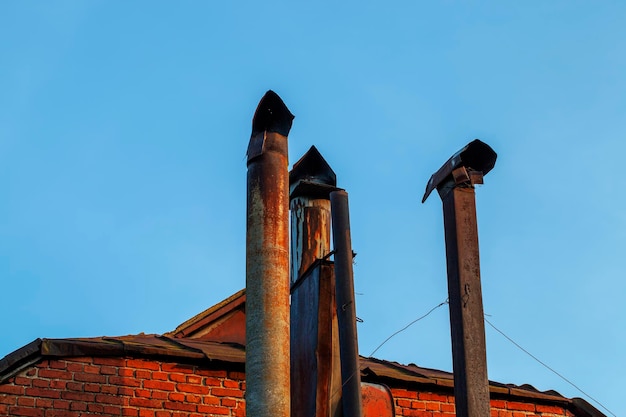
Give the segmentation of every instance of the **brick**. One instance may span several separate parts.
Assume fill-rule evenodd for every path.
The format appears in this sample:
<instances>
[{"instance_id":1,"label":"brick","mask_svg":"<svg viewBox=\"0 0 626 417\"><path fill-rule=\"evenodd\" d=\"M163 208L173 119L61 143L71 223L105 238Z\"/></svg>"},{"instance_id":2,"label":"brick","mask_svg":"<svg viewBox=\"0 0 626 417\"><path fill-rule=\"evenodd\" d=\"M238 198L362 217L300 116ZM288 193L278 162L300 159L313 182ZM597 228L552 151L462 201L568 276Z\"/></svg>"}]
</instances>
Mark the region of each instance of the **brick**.
<instances>
[{"instance_id":1,"label":"brick","mask_svg":"<svg viewBox=\"0 0 626 417\"><path fill-rule=\"evenodd\" d=\"M438 394L434 393L428 393L420 392L417 397L421 400L431 401L448 402L448 397L445 395Z\"/></svg>"},{"instance_id":2,"label":"brick","mask_svg":"<svg viewBox=\"0 0 626 417\"><path fill-rule=\"evenodd\" d=\"M101 393L106 394L110 394L114 395L118 393L118 387L113 385L101 385Z\"/></svg>"},{"instance_id":3,"label":"brick","mask_svg":"<svg viewBox=\"0 0 626 417\"><path fill-rule=\"evenodd\" d=\"M512 412L511 411L503 410L499 410L498 413L498 417L510 417L512 416Z\"/></svg>"},{"instance_id":4,"label":"brick","mask_svg":"<svg viewBox=\"0 0 626 417\"><path fill-rule=\"evenodd\" d=\"M243 372L231 371L229 372L228 373L228 378L241 381L245 380L245 373Z\"/></svg>"},{"instance_id":5,"label":"brick","mask_svg":"<svg viewBox=\"0 0 626 417\"><path fill-rule=\"evenodd\" d=\"M239 381L225 380L223 382L223 386L226 388L236 388L238 389L240 385Z\"/></svg>"},{"instance_id":6,"label":"brick","mask_svg":"<svg viewBox=\"0 0 626 417\"><path fill-rule=\"evenodd\" d=\"M154 417L155 415L155 411L153 410L138 409L138 415L141 417Z\"/></svg>"},{"instance_id":7,"label":"brick","mask_svg":"<svg viewBox=\"0 0 626 417\"><path fill-rule=\"evenodd\" d=\"M122 410L121 407L117 406L107 405L103 405L103 413L107 415L120 415L122 414Z\"/></svg>"},{"instance_id":8,"label":"brick","mask_svg":"<svg viewBox=\"0 0 626 417\"><path fill-rule=\"evenodd\" d=\"M43 410L38 409L34 408L24 407L11 407L10 410L10 415L20 416L37 417L42 417L45 415L44 414Z\"/></svg>"},{"instance_id":9,"label":"brick","mask_svg":"<svg viewBox=\"0 0 626 417\"><path fill-rule=\"evenodd\" d=\"M88 404L87 406L87 410L88 412L97 413L101 413L105 410L104 409L103 405L95 403L91 404Z\"/></svg>"},{"instance_id":10,"label":"brick","mask_svg":"<svg viewBox=\"0 0 626 417\"><path fill-rule=\"evenodd\" d=\"M115 405L121 405L123 404L123 400L121 397L113 395L111 395L99 394L95 396L95 400L97 403Z\"/></svg>"},{"instance_id":11,"label":"brick","mask_svg":"<svg viewBox=\"0 0 626 417\"><path fill-rule=\"evenodd\" d=\"M26 395L35 397L54 398L60 398L62 392L58 391L44 388L25 388L25 390L24 391Z\"/></svg>"},{"instance_id":12,"label":"brick","mask_svg":"<svg viewBox=\"0 0 626 417\"><path fill-rule=\"evenodd\" d=\"M72 391L77 391L82 392L84 387L84 385L83 383L73 382L67 382L66 385L67 390Z\"/></svg>"},{"instance_id":13,"label":"brick","mask_svg":"<svg viewBox=\"0 0 626 417\"><path fill-rule=\"evenodd\" d=\"M172 415L173 414L169 411L157 411L156 410L155 417L171 417Z\"/></svg>"},{"instance_id":14,"label":"brick","mask_svg":"<svg viewBox=\"0 0 626 417\"><path fill-rule=\"evenodd\" d=\"M144 408L161 408L162 406L162 401L152 399L140 398L130 398L129 403L130 406L134 406Z\"/></svg>"},{"instance_id":15,"label":"brick","mask_svg":"<svg viewBox=\"0 0 626 417\"><path fill-rule=\"evenodd\" d=\"M455 404L453 403L441 403L441 411L445 413L455 413Z\"/></svg>"},{"instance_id":16,"label":"brick","mask_svg":"<svg viewBox=\"0 0 626 417\"><path fill-rule=\"evenodd\" d=\"M99 369L100 374L105 375L117 375L118 369L117 367L111 366L101 366Z\"/></svg>"},{"instance_id":17,"label":"brick","mask_svg":"<svg viewBox=\"0 0 626 417\"><path fill-rule=\"evenodd\" d=\"M25 388L22 386L18 386L6 384L0 384L0 393L6 394L19 395L23 395L24 393Z\"/></svg>"},{"instance_id":18,"label":"brick","mask_svg":"<svg viewBox=\"0 0 626 417\"><path fill-rule=\"evenodd\" d=\"M176 382L180 382L185 383L186 381L186 375L177 373L173 373L169 374L169 379L172 381Z\"/></svg>"},{"instance_id":19,"label":"brick","mask_svg":"<svg viewBox=\"0 0 626 417\"><path fill-rule=\"evenodd\" d=\"M59 379L71 380L72 378L72 373L64 370L48 369L39 369L38 374L38 376L42 378Z\"/></svg>"},{"instance_id":20,"label":"brick","mask_svg":"<svg viewBox=\"0 0 626 417\"><path fill-rule=\"evenodd\" d=\"M490 411L490 417L498 417L498 410L493 408L491 408Z\"/></svg>"},{"instance_id":21,"label":"brick","mask_svg":"<svg viewBox=\"0 0 626 417\"><path fill-rule=\"evenodd\" d=\"M45 417L80 417L81 413L72 411L62 410L49 409L45 411Z\"/></svg>"},{"instance_id":22,"label":"brick","mask_svg":"<svg viewBox=\"0 0 626 417\"><path fill-rule=\"evenodd\" d=\"M442 403L436 402L426 402L426 410L433 411L440 411L440 404Z\"/></svg>"},{"instance_id":23,"label":"brick","mask_svg":"<svg viewBox=\"0 0 626 417\"><path fill-rule=\"evenodd\" d=\"M66 400L84 402L93 402L95 398L95 394L78 392L65 391L60 393L61 394L61 398Z\"/></svg>"},{"instance_id":24,"label":"brick","mask_svg":"<svg viewBox=\"0 0 626 417\"><path fill-rule=\"evenodd\" d=\"M536 411L540 413L549 413L562 415L564 414L563 409L562 407L554 406L536 404Z\"/></svg>"},{"instance_id":25,"label":"brick","mask_svg":"<svg viewBox=\"0 0 626 417\"><path fill-rule=\"evenodd\" d=\"M7 415L8 417L8 405L4 405L0 404L0 415Z\"/></svg>"},{"instance_id":26,"label":"brick","mask_svg":"<svg viewBox=\"0 0 626 417\"><path fill-rule=\"evenodd\" d=\"M155 362L139 359L128 359L127 362L127 366L130 367L141 369L158 370L156 371L160 370L160 364Z\"/></svg>"},{"instance_id":27,"label":"brick","mask_svg":"<svg viewBox=\"0 0 626 417\"><path fill-rule=\"evenodd\" d=\"M178 386L172 382L149 380L144 380L143 383L143 388L152 389L154 389L166 391L174 391L176 388ZM179 385L183 385L181 384L177 384Z\"/></svg>"},{"instance_id":28,"label":"brick","mask_svg":"<svg viewBox=\"0 0 626 417\"><path fill-rule=\"evenodd\" d=\"M152 379L157 380L161 380L165 381L168 380L169 374L165 372L155 371L156 372L152 372Z\"/></svg>"},{"instance_id":29,"label":"brick","mask_svg":"<svg viewBox=\"0 0 626 417\"><path fill-rule=\"evenodd\" d=\"M172 401L184 402L185 400L185 395L181 393L170 393L168 397L169 400Z\"/></svg>"},{"instance_id":30,"label":"brick","mask_svg":"<svg viewBox=\"0 0 626 417\"><path fill-rule=\"evenodd\" d=\"M187 375L186 378L186 382L192 384L201 384L202 380L202 377L197 375Z\"/></svg>"},{"instance_id":31,"label":"brick","mask_svg":"<svg viewBox=\"0 0 626 417\"><path fill-rule=\"evenodd\" d=\"M398 398L397 400L396 398L396 405L399 407L406 407L410 408L411 402L410 400L402 398Z\"/></svg>"},{"instance_id":32,"label":"brick","mask_svg":"<svg viewBox=\"0 0 626 417\"><path fill-rule=\"evenodd\" d=\"M198 405L197 410L198 412L208 414L226 415L230 414L230 409L225 407L215 406Z\"/></svg>"},{"instance_id":33,"label":"brick","mask_svg":"<svg viewBox=\"0 0 626 417\"><path fill-rule=\"evenodd\" d=\"M512 417L527 417L527 414L525 412L521 411L512 411Z\"/></svg>"},{"instance_id":34,"label":"brick","mask_svg":"<svg viewBox=\"0 0 626 417\"><path fill-rule=\"evenodd\" d=\"M202 394L208 394L209 392L209 388L204 386L195 385L179 383L180 384L176 384L176 389L179 391L187 393ZM217 388L213 388L212 391L216 389L219 389ZM214 394L217 395L219 394Z\"/></svg>"},{"instance_id":35,"label":"brick","mask_svg":"<svg viewBox=\"0 0 626 417\"><path fill-rule=\"evenodd\" d=\"M515 411L515 410L524 411L535 411L535 405L530 403L514 402L507 402L507 409Z\"/></svg>"},{"instance_id":36,"label":"brick","mask_svg":"<svg viewBox=\"0 0 626 417\"><path fill-rule=\"evenodd\" d=\"M15 405L17 400L17 397L13 395L8 396L6 395L0 395L0 404L9 405Z\"/></svg>"},{"instance_id":37,"label":"brick","mask_svg":"<svg viewBox=\"0 0 626 417\"><path fill-rule=\"evenodd\" d=\"M103 375L98 374L80 373L75 373L74 376L74 380L77 381L85 382L100 383L106 383L107 377Z\"/></svg>"},{"instance_id":38,"label":"brick","mask_svg":"<svg viewBox=\"0 0 626 417\"><path fill-rule=\"evenodd\" d=\"M213 396L204 396L203 399L203 404L208 405L220 405L220 398Z\"/></svg>"},{"instance_id":39,"label":"brick","mask_svg":"<svg viewBox=\"0 0 626 417\"><path fill-rule=\"evenodd\" d=\"M49 368L56 369L66 369L67 365L67 362L62 360L50 360L48 366Z\"/></svg>"},{"instance_id":40,"label":"brick","mask_svg":"<svg viewBox=\"0 0 626 417\"><path fill-rule=\"evenodd\" d=\"M493 408L506 409L506 401L502 400L493 400L493 398L490 402L491 407Z\"/></svg>"},{"instance_id":41,"label":"brick","mask_svg":"<svg viewBox=\"0 0 626 417\"><path fill-rule=\"evenodd\" d=\"M15 385L26 386L32 386L33 380L30 378L18 376L16 376L13 381L13 382Z\"/></svg>"},{"instance_id":42,"label":"brick","mask_svg":"<svg viewBox=\"0 0 626 417\"><path fill-rule=\"evenodd\" d=\"M134 393L136 397L149 398L152 396L152 391L147 389L135 389Z\"/></svg>"},{"instance_id":43,"label":"brick","mask_svg":"<svg viewBox=\"0 0 626 417\"><path fill-rule=\"evenodd\" d=\"M131 387L140 387L141 383L137 380L133 378L123 377L109 376L108 378L110 384L126 386Z\"/></svg>"},{"instance_id":44,"label":"brick","mask_svg":"<svg viewBox=\"0 0 626 417\"><path fill-rule=\"evenodd\" d=\"M121 376L134 377L135 370L128 368L118 368L118 375Z\"/></svg>"},{"instance_id":45,"label":"brick","mask_svg":"<svg viewBox=\"0 0 626 417\"><path fill-rule=\"evenodd\" d=\"M163 363L161 367L161 370L165 372L191 373L195 373L194 370L195 366L191 365L187 365L171 363Z\"/></svg>"},{"instance_id":46,"label":"brick","mask_svg":"<svg viewBox=\"0 0 626 417\"><path fill-rule=\"evenodd\" d=\"M392 389L392 394L394 398L399 398L416 399L418 398L416 392L409 391L402 389Z\"/></svg>"},{"instance_id":47,"label":"brick","mask_svg":"<svg viewBox=\"0 0 626 417\"><path fill-rule=\"evenodd\" d=\"M68 382L64 381L56 380L51 380L49 386L51 387L49 388L60 390L65 390L67 386Z\"/></svg>"},{"instance_id":48,"label":"brick","mask_svg":"<svg viewBox=\"0 0 626 417\"><path fill-rule=\"evenodd\" d=\"M84 370L85 365L82 363L68 363L67 366L67 370L71 372L83 372Z\"/></svg>"},{"instance_id":49,"label":"brick","mask_svg":"<svg viewBox=\"0 0 626 417\"><path fill-rule=\"evenodd\" d=\"M198 404L201 403L202 399L202 397L196 395L188 394L190 395L186 395L185 398L186 402L194 404Z\"/></svg>"},{"instance_id":50,"label":"brick","mask_svg":"<svg viewBox=\"0 0 626 417\"><path fill-rule=\"evenodd\" d=\"M123 416L132 417L137 417L139 413L139 411L138 409L128 408L123 408L122 410L122 414Z\"/></svg>"},{"instance_id":51,"label":"brick","mask_svg":"<svg viewBox=\"0 0 626 417\"><path fill-rule=\"evenodd\" d=\"M198 375L216 377L220 378L224 378L228 375L227 371L223 370L210 370L202 369L204 370L199 370L196 372Z\"/></svg>"},{"instance_id":52,"label":"brick","mask_svg":"<svg viewBox=\"0 0 626 417\"><path fill-rule=\"evenodd\" d=\"M83 402L79 401L75 401L77 402L71 402L70 405L70 410L75 411L86 411L87 409L87 404Z\"/></svg>"},{"instance_id":53,"label":"brick","mask_svg":"<svg viewBox=\"0 0 626 417\"><path fill-rule=\"evenodd\" d=\"M197 407L202 406L202 405L189 404L182 402L165 402L164 404L164 408L167 409L184 411L191 412L195 412L197 411Z\"/></svg>"},{"instance_id":54,"label":"brick","mask_svg":"<svg viewBox=\"0 0 626 417\"><path fill-rule=\"evenodd\" d=\"M55 409L64 410L69 410L69 401L61 400L54 400L53 402L53 406Z\"/></svg>"},{"instance_id":55,"label":"brick","mask_svg":"<svg viewBox=\"0 0 626 417\"><path fill-rule=\"evenodd\" d=\"M50 386L51 381L50 380L40 379L35 379L33 380L32 381L32 386L42 388L49 388Z\"/></svg>"},{"instance_id":56,"label":"brick","mask_svg":"<svg viewBox=\"0 0 626 417\"><path fill-rule=\"evenodd\" d=\"M18 406L33 407L35 406L35 399L30 397L19 397L17 400L17 404Z\"/></svg>"},{"instance_id":57,"label":"brick","mask_svg":"<svg viewBox=\"0 0 626 417\"><path fill-rule=\"evenodd\" d=\"M37 369L35 368L29 368L25 373L25 375L29 377L32 377L36 376L37 372Z\"/></svg>"},{"instance_id":58,"label":"brick","mask_svg":"<svg viewBox=\"0 0 626 417\"><path fill-rule=\"evenodd\" d=\"M222 385L222 380L218 378L212 377L205 377L203 382L204 384L205 385L210 386L221 387Z\"/></svg>"},{"instance_id":59,"label":"brick","mask_svg":"<svg viewBox=\"0 0 626 417\"><path fill-rule=\"evenodd\" d=\"M99 393L101 390L101 386L97 384L85 384L84 389L87 392Z\"/></svg>"},{"instance_id":60,"label":"brick","mask_svg":"<svg viewBox=\"0 0 626 417\"><path fill-rule=\"evenodd\" d=\"M235 399L229 398L225 398L221 399L220 403L222 406L231 408L235 408L237 404L237 402Z\"/></svg>"},{"instance_id":61,"label":"brick","mask_svg":"<svg viewBox=\"0 0 626 417\"><path fill-rule=\"evenodd\" d=\"M150 379L151 377L152 371L140 369L135 371L135 377L141 379Z\"/></svg>"},{"instance_id":62,"label":"brick","mask_svg":"<svg viewBox=\"0 0 626 417\"><path fill-rule=\"evenodd\" d=\"M84 370L85 373L89 373L98 374L100 373L100 367L98 366L89 365L85 365Z\"/></svg>"},{"instance_id":63,"label":"brick","mask_svg":"<svg viewBox=\"0 0 626 417\"><path fill-rule=\"evenodd\" d=\"M117 395L124 396L133 396L134 394L134 389L126 387L118 387L117 390Z\"/></svg>"},{"instance_id":64,"label":"brick","mask_svg":"<svg viewBox=\"0 0 626 417\"><path fill-rule=\"evenodd\" d=\"M417 400L419 401L411 401L411 409L426 410L427 406L427 402L425 401L421 401Z\"/></svg>"},{"instance_id":65,"label":"brick","mask_svg":"<svg viewBox=\"0 0 626 417\"><path fill-rule=\"evenodd\" d=\"M243 391L238 389L215 388L214 388L211 389L211 394L216 396L219 397L234 397L243 398Z\"/></svg>"},{"instance_id":66,"label":"brick","mask_svg":"<svg viewBox=\"0 0 626 417\"><path fill-rule=\"evenodd\" d=\"M36 398L36 401L35 406L38 408L52 408L54 400L50 399L38 398Z\"/></svg>"}]
</instances>

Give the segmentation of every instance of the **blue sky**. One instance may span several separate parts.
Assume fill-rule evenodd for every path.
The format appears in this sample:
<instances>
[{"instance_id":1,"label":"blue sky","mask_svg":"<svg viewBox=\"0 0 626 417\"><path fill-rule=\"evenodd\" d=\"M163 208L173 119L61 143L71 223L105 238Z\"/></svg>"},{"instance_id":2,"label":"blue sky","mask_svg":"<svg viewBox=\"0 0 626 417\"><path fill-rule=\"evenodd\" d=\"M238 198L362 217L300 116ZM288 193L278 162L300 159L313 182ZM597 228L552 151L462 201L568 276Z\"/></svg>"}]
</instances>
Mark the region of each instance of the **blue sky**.
<instances>
[{"instance_id":1,"label":"blue sky","mask_svg":"<svg viewBox=\"0 0 626 417\"><path fill-rule=\"evenodd\" d=\"M361 354L367 355L384 339L447 298L441 204L436 195L422 205L420 201L428 178L451 154L476 137L486 142L499 154L497 164L477 193L484 305L490 321L516 341L621 416L626 414L620 391L626 386L625 283L622 261L626 250L626 199L622 190L626 102L626 6L619 2L399 2L395 5L357 2L298 5L269 2L228 4L204 2L9 2L0 3L0 277L2 284L0 357L39 337L77 337L165 332L245 286L245 154L256 104L268 88L276 91L296 116L289 140L292 164L314 144L337 173L338 185L349 191L354 249L357 253L355 276ZM451 371L448 311L443 307L385 344L376 357ZM487 327L489 377L494 380L556 390L569 397L582 395Z\"/></svg>"}]
</instances>

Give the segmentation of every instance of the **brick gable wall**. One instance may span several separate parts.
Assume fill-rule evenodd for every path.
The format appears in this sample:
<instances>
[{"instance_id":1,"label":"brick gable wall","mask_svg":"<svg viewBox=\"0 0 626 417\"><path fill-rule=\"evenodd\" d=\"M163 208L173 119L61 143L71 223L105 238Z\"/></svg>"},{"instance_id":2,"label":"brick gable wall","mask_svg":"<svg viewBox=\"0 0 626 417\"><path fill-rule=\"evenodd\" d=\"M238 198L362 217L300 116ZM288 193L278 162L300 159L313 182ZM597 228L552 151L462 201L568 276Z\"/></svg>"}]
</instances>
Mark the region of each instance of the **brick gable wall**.
<instances>
[{"instance_id":1,"label":"brick gable wall","mask_svg":"<svg viewBox=\"0 0 626 417\"><path fill-rule=\"evenodd\" d=\"M206 367L143 359L93 357L74 357L62 360L45 360L25 370L0 385L0 416L65 417L74 417L90 414L137 417L222 416L245 417L245 375L242 371L204 368ZM391 388L397 417L455 417L454 397L452 393L400 388ZM523 401L504 399L492 399L491 404L491 417L575 417L572 413L561 406L545 405L533 400Z\"/></svg>"},{"instance_id":2,"label":"brick gable wall","mask_svg":"<svg viewBox=\"0 0 626 417\"><path fill-rule=\"evenodd\" d=\"M417 392L404 389L396 389L392 388L391 390L395 403L395 410L396 416L413 417L455 417L454 395L441 393L427 392ZM531 401L514 401L495 399L491 399L491 417L575 417L572 413L564 407L551 405L543 405L539 403Z\"/></svg>"},{"instance_id":3,"label":"brick gable wall","mask_svg":"<svg viewBox=\"0 0 626 417\"><path fill-rule=\"evenodd\" d=\"M244 372L206 369L197 366L138 359L77 357L64 360L45 360L18 374L0 386L0 415L43 417L71 417L89 414L142 417L204 416L211 415L241 417L245 416L244 392L245 388L245 376Z\"/></svg>"}]
</instances>

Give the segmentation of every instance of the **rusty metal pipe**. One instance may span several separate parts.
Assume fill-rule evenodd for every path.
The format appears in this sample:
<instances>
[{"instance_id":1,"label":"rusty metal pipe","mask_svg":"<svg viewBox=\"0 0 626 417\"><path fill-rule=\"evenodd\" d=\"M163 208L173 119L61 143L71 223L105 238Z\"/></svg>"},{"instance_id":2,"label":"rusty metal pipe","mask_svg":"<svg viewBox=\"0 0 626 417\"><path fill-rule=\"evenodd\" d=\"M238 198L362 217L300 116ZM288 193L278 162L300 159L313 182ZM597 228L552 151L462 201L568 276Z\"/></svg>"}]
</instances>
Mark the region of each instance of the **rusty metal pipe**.
<instances>
[{"instance_id":1,"label":"rusty metal pipe","mask_svg":"<svg viewBox=\"0 0 626 417\"><path fill-rule=\"evenodd\" d=\"M353 275L353 255L351 243L348 196L347 191L339 190L330 193L335 265L337 314L339 329L340 352L342 383L343 417L362 417L362 407L356 320L356 312Z\"/></svg>"},{"instance_id":2,"label":"rusty metal pipe","mask_svg":"<svg viewBox=\"0 0 626 417\"><path fill-rule=\"evenodd\" d=\"M289 283L289 238L288 135L292 124L293 116L276 93L269 90L261 100L254 115L252 133L247 152L247 221L246 256L246 416L251 417L289 417L290 412Z\"/></svg>"},{"instance_id":3,"label":"rusty metal pipe","mask_svg":"<svg viewBox=\"0 0 626 417\"><path fill-rule=\"evenodd\" d=\"M443 204L450 316L456 415L460 417L486 417L490 415L490 402L487 369L484 318L481 285L477 223L474 184L482 184L484 176L494 167L497 155L489 146L479 140L475 140L451 157L429 180L422 202L426 200L432 190L437 189Z\"/></svg>"}]
</instances>

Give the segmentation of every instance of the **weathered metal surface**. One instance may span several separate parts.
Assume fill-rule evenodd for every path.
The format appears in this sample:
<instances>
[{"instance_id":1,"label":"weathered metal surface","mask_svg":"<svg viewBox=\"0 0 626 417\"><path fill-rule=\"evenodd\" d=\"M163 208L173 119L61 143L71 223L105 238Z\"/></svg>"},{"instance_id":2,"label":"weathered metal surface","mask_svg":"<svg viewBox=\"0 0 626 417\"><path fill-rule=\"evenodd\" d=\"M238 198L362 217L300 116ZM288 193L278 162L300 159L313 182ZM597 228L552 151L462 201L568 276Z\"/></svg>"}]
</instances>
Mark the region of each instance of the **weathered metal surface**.
<instances>
[{"instance_id":1,"label":"weathered metal surface","mask_svg":"<svg viewBox=\"0 0 626 417\"><path fill-rule=\"evenodd\" d=\"M452 156L449 160L445 162L439 170L432 175L427 184L425 192L422 201L423 204L434 189L439 187L441 183L449 177L453 170L457 168L461 165L474 171L480 171L485 176L495 165L497 155L491 147L478 139L475 139Z\"/></svg>"},{"instance_id":2,"label":"weathered metal surface","mask_svg":"<svg viewBox=\"0 0 626 417\"><path fill-rule=\"evenodd\" d=\"M362 395L363 417L395 417L395 410L393 397L389 388L383 385L367 383L361 383Z\"/></svg>"},{"instance_id":3,"label":"weathered metal surface","mask_svg":"<svg viewBox=\"0 0 626 417\"><path fill-rule=\"evenodd\" d=\"M348 196L347 192L341 190L330 193L333 233L333 239L335 254L335 260L336 298L339 333L342 386L342 397L343 417L362 417L361 391L358 358L358 341L356 325L356 310L354 292L353 269L353 255L351 241Z\"/></svg>"},{"instance_id":4,"label":"weathered metal surface","mask_svg":"<svg viewBox=\"0 0 626 417\"><path fill-rule=\"evenodd\" d=\"M291 317L292 409L292 417L308 416L331 417L340 414L341 388L337 319L335 308L335 283L332 263L323 260L330 254L331 224L329 192L336 190L336 175L316 148L312 146L294 165L290 175L291 249L291 278L292 282Z\"/></svg>"},{"instance_id":5,"label":"weathered metal surface","mask_svg":"<svg viewBox=\"0 0 626 417\"><path fill-rule=\"evenodd\" d=\"M288 173L288 146L287 137L293 117L282 101L275 93L268 91L259 103L253 119L253 131L248 148L246 268L246 375L246 416L251 417L289 416L290 409L289 308L289 222Z\"/></svg>"},{"instance_id":6,"label":"weathered metal surface","mask_svg":"<svg viewBox=\"0 0 626 417\"><path fill-rule=\"evenodd\" d=\"M456 187L442 198L443 203L450 314L456 406L458 416L479 417L489 415L489 392L487 374L485 337L478 245L474 192L473 188Z\"/></svg>"},{"instance_id":7,"label":"weathered metal surface","mask_svg":"<svg viewBox=\"0 0 626 417\"><path fill-rule=\"evenodd\" d=\"M450 316L454 377L454 388L457 417L483 417L490 414L489 387L487 372L484 318L482 298L474 184L483 182L483 177L494 167L497 155L489 146L477 139L473 141L450 158L429 180L422 202L424 202L434 188L437 188L443 204Z\"/></svg>"}]
</instances>

